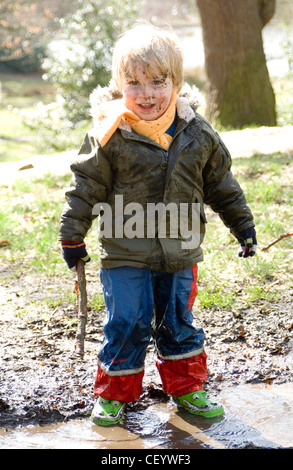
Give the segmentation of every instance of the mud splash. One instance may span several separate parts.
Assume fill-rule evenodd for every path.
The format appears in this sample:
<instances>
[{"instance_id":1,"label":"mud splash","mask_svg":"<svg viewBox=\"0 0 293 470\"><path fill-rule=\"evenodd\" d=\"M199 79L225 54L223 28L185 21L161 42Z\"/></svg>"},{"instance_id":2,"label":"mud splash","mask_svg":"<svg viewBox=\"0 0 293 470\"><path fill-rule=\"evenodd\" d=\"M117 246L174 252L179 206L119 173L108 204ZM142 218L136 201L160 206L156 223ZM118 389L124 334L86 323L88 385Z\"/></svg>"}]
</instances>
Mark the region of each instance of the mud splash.
<instances>
[{"instance_id":1,"label":"mud splash","mask_svg":"<svg viewBox=\"0 0 293 470\"><path fill-rule=\"evenodd\" d=\"M0 449L7 449L187 449L199 449L264 448L268 449L293 448L293 383L276 386L253 386L249 385L234 387L228 387L219 394L219 398L225 406L225 413L224 417L211 420L207 420L193 416L183 411L179 411L172 401L164 403L157 403L144 409L128 408L122 425L110 428L97 427L88 419L78 419L67 422L43 426L33 426L19 427L13 430L0 430Z\"/></svg>"}]
</instances>

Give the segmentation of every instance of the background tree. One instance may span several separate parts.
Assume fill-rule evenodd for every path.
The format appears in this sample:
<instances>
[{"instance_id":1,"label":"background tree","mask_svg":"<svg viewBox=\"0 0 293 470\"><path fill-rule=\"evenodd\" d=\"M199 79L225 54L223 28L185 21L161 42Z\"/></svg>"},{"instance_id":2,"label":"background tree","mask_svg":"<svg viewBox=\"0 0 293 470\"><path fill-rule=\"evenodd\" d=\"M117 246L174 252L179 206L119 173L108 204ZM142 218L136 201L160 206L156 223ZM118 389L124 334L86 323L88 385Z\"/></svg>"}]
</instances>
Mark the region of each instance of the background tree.
<instances>
[{"instance_id":1,"label":"background tree","mask_svg":"<svg viewBox=\"0 0 293 470\"><path fill-rule=\"evenodd\" d=\"M262 40L262 28L273 16L275 9L275 0L245 0L241 1L229 0L197 0L203 31L203 37L205 53L205 64L207 79L206 88L207 118L215 124L227 127L241 128L247 125L263 125L272 126L276 125L275 96L270 82Z\"/></svg>"},{"instance_id":2,"label":"background tree","mask_svg":"<svg viewBox=\"0 0 293 470\"><path fill-rule=\"evenodd\" d=\"M48 42L52 39L53 35L60 26L56 20L56 18L64 15L76 8L77 0L63 0L60 4L59 0L52 0L48 4L48 0L0 0L0 71L15 71L24 73L37 70L40 70L40 64Z\"/></svg>"}]
</instances>

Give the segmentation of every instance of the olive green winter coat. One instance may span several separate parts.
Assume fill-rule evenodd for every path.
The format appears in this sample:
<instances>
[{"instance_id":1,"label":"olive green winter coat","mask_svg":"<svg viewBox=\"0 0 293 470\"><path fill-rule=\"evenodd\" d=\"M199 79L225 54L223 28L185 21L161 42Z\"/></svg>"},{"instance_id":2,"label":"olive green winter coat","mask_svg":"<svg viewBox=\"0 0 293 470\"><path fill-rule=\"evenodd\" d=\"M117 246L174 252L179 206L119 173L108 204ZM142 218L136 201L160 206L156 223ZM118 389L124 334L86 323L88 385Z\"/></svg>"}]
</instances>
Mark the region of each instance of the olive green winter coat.
<instances>
[{"instance_id":1,"label":"olive green winter coat","mask_svg":"<svg viewBox=\"0 0 293 470\"><path fill-rule=\"evenodd\" d=\"M132 266L161 271L173 272L185 269L203 260L203 252L201 246L205 233L206 219L204 211L204 204L209 205L221 218L223 222L235 236L245 229L254 226L252 214L247 204L242 189L231 173L231 156L219 136L208 122L196 112L192 98L180 96L177 105L177 129L167 152L160 145L145 137L136 133L125 122L120 126L105 146L101 147L95 136L95 127L86 136L76 159L71 166L73 177L71 188L66 192L66 201L61 218L59 240L83 240L104 202L104 212L100 212L101 228L103 232L100 236L100 258L102 268L112 268L122 266ZM164 215L165 231L159 231L158 216L152 219L151 231L148 217L150 208L158 208L157 203L163 203L163 208L173 207L188 207L189 229L192 224L192 203L198 203L195 207L200 207L200 235L197 239L197 243L183 243L187 237L180 230L179 216L176 224L176 212L165 211ZM91 98L95 115L102 90L98 90ZM173 222L178 228L177 233L171 227ZM139 225L144 229L139 231L134 228ZM112 220L109 224L109 213Z\"/></svg>"}]
</instances>

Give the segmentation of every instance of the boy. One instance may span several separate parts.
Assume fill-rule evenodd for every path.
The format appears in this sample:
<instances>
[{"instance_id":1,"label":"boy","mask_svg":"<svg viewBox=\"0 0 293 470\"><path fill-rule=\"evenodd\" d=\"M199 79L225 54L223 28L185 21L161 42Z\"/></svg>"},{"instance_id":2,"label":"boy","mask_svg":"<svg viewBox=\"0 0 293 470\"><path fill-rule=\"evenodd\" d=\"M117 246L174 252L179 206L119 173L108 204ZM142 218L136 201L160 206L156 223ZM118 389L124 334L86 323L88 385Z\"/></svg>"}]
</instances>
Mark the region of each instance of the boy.
<instances>
[{"instance_id":1,"label":"boy","mask_svg":"<svg viewBox=\"0 0 293 470\"><path fill-rule=\"evenodd\" d=\"M231 158L221 139L206 120L196 113L192 97L182 97L183 71L183 55L173 35L153 27L139 26L127 32L117 43L114 51L112 76L114 85L105 90L98 88L91 96L94 129L86 136L76 161L71 166L73 174L72 186L66 194L67 201L61 218L59 238L62 242L62 253L69 267L74 269L77 259L89 260L84 240L94 218L100 214L100 277L103 289L107 314L102 347L98 354L98 369L93 390L98 397L91 418L97 425L111 425L121 421L126 403L137 400L141 394L146 350L151 337L155 339L158 356L156 364L162 380L163 389L178 404L194 414L207 417L219 416L224 413L222 406L212 401L203 390L203 384L207 379L206 354L204 350L204 331L193 325L192 307L197 293L197 264L203 259L201 246L205 231L204 203L212 207L241 244L241 256L252 256L257 250L253 218L242 191L230 170ZM194 224L195 229L191 232L185 228ZM182 230L177 230L179 217Z\"/></svg>"}]
</instances>

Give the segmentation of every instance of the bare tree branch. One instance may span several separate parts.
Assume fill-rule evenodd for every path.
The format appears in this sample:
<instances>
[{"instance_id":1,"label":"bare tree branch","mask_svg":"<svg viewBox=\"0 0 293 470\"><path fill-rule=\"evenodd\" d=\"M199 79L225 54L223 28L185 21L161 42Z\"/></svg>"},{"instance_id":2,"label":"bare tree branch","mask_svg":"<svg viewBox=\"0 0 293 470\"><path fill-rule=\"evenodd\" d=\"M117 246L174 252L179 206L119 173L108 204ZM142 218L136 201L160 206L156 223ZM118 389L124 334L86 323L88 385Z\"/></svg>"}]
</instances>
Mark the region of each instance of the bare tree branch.
<instances>
[{"instance_id":1,"label":"bare tree branch","mask_svg":"<svg viewBox=\"0 0 293 470\"><path fill-rule=\"evenodd\" d=\"M262 251L266 251L272 246L285 238L292 236L293 236L293 233L285 233L287 234L282 234L275 240L267 246L263 248L262 247Z\"/></svg>"}]
</instances>

